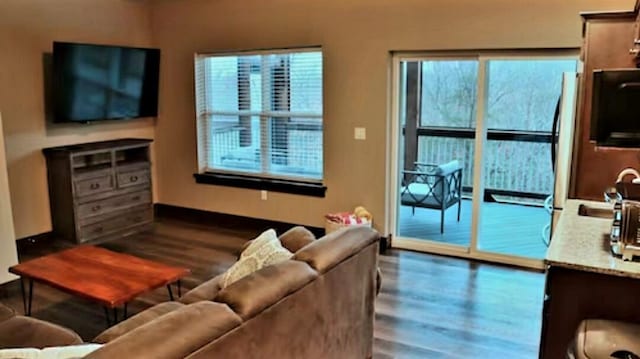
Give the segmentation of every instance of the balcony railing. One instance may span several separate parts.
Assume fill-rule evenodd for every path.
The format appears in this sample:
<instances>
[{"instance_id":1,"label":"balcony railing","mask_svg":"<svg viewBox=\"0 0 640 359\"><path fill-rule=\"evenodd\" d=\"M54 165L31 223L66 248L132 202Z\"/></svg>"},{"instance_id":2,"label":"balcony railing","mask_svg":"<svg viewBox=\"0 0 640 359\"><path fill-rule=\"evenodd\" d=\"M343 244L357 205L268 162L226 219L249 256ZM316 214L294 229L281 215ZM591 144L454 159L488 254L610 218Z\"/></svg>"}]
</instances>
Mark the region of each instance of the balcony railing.
<instances>
[{"instance_id":1,"label":"balcony railing","mask_svg":"<svg viewBox=\"0 0 640 359\"><path fill-rule=\"evenodd\" d=\"M489 130L487 137L488 141L484 149L485 163L485 192L489 194L538 200L544 199L553 192L554 179L551 163L550 147L553 140L550 132L538 132ZM473 185L473 163L475 146L474 141L475 129L459 129L418 127L417 158L418 162L440 164L455 160L459 160L463 168L463 187L465 192L470 193Z\"/></svg>"}]
</instances>

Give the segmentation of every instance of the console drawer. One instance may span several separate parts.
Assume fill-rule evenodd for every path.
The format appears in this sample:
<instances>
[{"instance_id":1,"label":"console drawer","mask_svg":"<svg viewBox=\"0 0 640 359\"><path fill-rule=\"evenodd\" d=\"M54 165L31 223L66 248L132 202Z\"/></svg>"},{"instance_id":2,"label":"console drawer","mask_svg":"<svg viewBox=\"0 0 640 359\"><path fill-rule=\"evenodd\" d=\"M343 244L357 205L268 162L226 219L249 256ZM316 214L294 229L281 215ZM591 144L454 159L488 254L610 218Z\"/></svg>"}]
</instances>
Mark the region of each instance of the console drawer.
<instances>
[{"instance_id":1,"label":"console drawer","mask_svg":"<svg viewBox=\"0 0 640 359\"><path fill-rule=\"evenodd\" d=\"M151 203L151 193L148 189L143 191L140 191L117 196L101 200L85 203L77 206L77 215L79 219L81 219L96 216L112 212L137 206L143 204Z\"/></svg>"},{"instance_id":2,"label":"console drawer","mask_svg":"<svg viewBox=\"0 0 640 359\"><path fill-rule=\"evenodd\" d=\"M135 170L128 171L118 172L117 177L118 187L121 188L139 185L146 184L150 183L150 172L148 168L144 168Z\"/></svg>"},{"instance_id":3,"label":"console drawer","mask_svg":"<svg viewBox=\"0 0 640 359\"><path fill-rule=\"evenodd\" d=\"M78 180L74 181L75 192L76 196L85 196L103 192L111 190L114 188L113 183L113 179L111 175L106 175L108 176L104 176L83 180Z\"/></svg>"},{"instance_id":4,"label":"console drawer","mask_svg":"<svg viewBox=\"0 0 640 359\"><path fill-rule=\"evenodd\" d=\"M82 226L79 229L79 238L81 242L85 242L127 229L127 228L151 222L153 217L152 211L150 207L145 207L147 208L134 211L126 212L119 216L112 217L99 222Z\"/></svg>"}]
</instances>

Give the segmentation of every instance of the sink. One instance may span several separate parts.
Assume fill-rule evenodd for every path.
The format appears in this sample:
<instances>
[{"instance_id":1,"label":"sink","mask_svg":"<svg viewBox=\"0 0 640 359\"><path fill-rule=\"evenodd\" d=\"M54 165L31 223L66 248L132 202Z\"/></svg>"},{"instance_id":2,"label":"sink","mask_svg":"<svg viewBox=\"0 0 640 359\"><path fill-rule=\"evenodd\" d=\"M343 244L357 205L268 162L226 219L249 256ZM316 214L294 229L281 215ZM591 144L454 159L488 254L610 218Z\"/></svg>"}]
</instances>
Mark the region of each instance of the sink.
<instances>
[{"instance_id":1,"label":"sink","mask_svg":"<svg viewBox=\"0 0 640 359\"><path fill-rule=\"evenodd\" d=\"M593 217L602 218L613 219L613 209L594 208L584 204L580 204L578 209L578 213L580 216Z\"/></svg>"}]
</instances>

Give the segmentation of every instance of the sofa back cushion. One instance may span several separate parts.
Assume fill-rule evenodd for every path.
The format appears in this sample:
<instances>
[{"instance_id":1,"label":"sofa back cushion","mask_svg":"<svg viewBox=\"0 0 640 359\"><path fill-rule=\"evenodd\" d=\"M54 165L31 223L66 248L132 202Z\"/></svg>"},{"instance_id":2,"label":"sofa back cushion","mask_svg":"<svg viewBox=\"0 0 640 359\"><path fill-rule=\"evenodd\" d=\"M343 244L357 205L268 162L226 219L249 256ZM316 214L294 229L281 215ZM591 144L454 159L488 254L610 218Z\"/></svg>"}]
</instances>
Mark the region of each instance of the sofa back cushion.
<instances>
[{"instance_id":1,"label":"sofa back cushion","mask_svg":"<svg viewBox=\"0 0 640 359\"><path fill-rule=\"evenodd\" d=\"M294 292L313 280L319 275L304 262L287 260L287 261L266 267L252 274L241 279L220 291L217 295L214 301L227 304L244 320L251 318L266 308L274 304L284 297Z\"/></svg>"},{"instance_id":2,"label":"sofa back cushion","mask_svg":"<svg viewBox=\"0 0 640 359\"><path fill-rule=\"evenodd\" d=\"M181 308L186 304L180 302L170 301L158 304L139 313L111 327L104 331L91 341L93 342L102 344L107 343L141 326L166 314Z\"/></svg>"},{"instance_id":3,"label":"sofa back cushion","mask_svg":"<svg viewBox=\"0 0 640 359\"><path fill-rule=\"evenodd\" d=\"M241 324L241 319L224 304L203 301L185 306L162 316L129 332L128 334L115 339L96 351L87 356L86 359L140 358L168 359L183 358Z\"/></svg>"},{"instance_id":4,"label":"sofa back cushion","mask_svg":"<svg viewBox=\"0 0 640 359\"><path fill-rule=\"evenodd\" d=\"M306 228L302 226L295 226L279 236L279 239L283 246L289 250L290 252L295 253L302 248L316 240L316 238L314 234Z\"/></svg>"},{"instance_id":5,"label":"sofa back cushion","mask_svg":"<svg viewBox=\"0 0 640 359\"><path fill-rule=\"evenodd\" d=\"M321 274L326 272L347 258L353 256L367 246L379 240L379 234L374 230L367 227L357 226L340 229L316 240L295 253L293 259L305 262Z\"/></svg>"}]
</instances>

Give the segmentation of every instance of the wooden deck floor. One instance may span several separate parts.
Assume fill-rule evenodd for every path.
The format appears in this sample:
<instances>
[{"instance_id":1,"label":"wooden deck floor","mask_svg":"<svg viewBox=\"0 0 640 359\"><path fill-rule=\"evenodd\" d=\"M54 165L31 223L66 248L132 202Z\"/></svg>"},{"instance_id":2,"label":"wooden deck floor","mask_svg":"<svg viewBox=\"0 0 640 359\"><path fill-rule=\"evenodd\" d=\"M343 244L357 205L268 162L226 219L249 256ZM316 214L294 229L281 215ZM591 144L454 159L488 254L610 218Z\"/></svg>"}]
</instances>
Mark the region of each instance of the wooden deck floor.
<instances>
[{"instance_id":1,"label":"wooden deck floor","mask_svg":"<svg viewBox=\"0 0 640 359\"><path fill-rule=\"evenodd\" d=\"M379 258L383 281L381 291L377 299L374 350L374 358L537 358L539 342L544 278L544 274L463 260L398 250L392 250ZM189 289L224 271L233 264L242 245L261 231L253 229L204 226L166 219L156 223L154 232L121 239L104 244L106 248L169 264L188 267L193 271L183 282L183 288ZM34 284L33 316L72 328L88 341L106 328L101 306L69 295L44 285ZM167 299L166 289L159 289L136 298L129 306L130 314L134 314ZM0 287L0 301L21 312L22 304L18 280ZM22 261L69 247L67 242L57 242L44 246L27 246L19 252Z\"/></svg>"},{"instance_id":2,"label":"wooden deck floor","mask_svg":"<svg viewBox=\"0 0 640 359\"><path fill-rule=\"evenodd\" d=\"M494 202L483 202L480 231L478 243L480 250L539 259L544 258L547 248L542 239L542 233L545 226L549 223L551 218L543 208ZM401 206L398 218L399 227L398 234L403 237L432 240L438 242L468 246L471 239L471 200L462 200L461 221L457 222L457 207L452 207L446 211L444 234L440 234L440 212L436 210L416 208L413 216L411 207Z\"/></svg>"}]
</instances>

